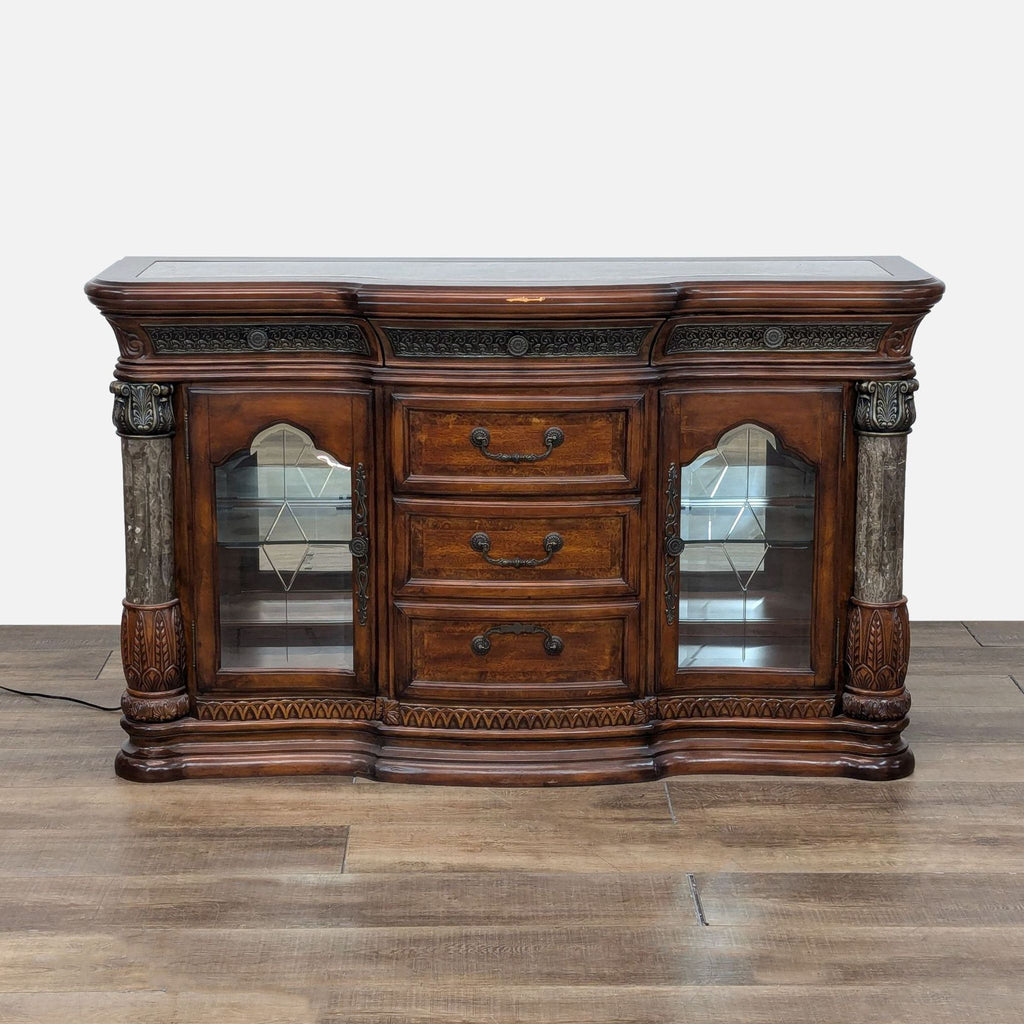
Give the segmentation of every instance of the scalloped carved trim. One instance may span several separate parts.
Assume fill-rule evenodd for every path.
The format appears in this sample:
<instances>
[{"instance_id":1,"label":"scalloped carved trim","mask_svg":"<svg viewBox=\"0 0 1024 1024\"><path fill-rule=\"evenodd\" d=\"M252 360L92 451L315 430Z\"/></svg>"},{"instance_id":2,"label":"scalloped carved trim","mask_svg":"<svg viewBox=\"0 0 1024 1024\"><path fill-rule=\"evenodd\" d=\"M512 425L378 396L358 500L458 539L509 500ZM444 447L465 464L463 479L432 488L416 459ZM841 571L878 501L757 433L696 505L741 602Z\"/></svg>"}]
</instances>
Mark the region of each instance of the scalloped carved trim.
<instances>
[{"instance_id":1,"label":"scalloped carved trim","mask_svg":"<svg viewBox=\"0 0 1024 1024\"><path fill-rule=\"evenodd\" d=\"M235 700L198 700L195 713L199 719L240 722L290 719L375 720L391 726L438 729L479 729L498 730L595 728L638 725L662 719L754 717L790 719L829 718L836 712L833 697L702 697L650 698L612 704L544 708L516 707L481 708L400 704L392 699L278 698Z\"/></svg>"},{"instance_id":2,"label":"scalloped carved trim","mask_svg":"<svg viewBox=\"0 0 1024 1024\"><path fill-rule=\"evenodd\" d=\"M621 327L512 328L508 329L468 328L435 329L387 327L381 327L397 356L445 358L480 358L501 357L524 358L615 356L625 357L638 355L653 326L649 325Z\"/></svg>"},{"instance_id":3,"label":"scalloped carved trim","mask_svg":"<svg viewBox=\"0 0 1024 1024\"><path fill-rule=\"evenodd\" d=\"M646 709L636 701L621 704L574 707L536 708L476 708L399 705L400 724L410 727L460 729L538 729L593 728L642 724L646 719Z\"/></svg>"},{"instance_id":4,"label":"scalloped carved trim","mask_svg":"<svg viewBox=\"0 0 1024 1024\"><path fill-rule=\"evenodd\" d=\"M157 354L175 355L197 353L308 352L327 352L360 355L371 355L370 345L360 325L342 322L330 324L260 323L181 325L150 325L145 328Z\"/></svg>"},{"instance_id":5,"label":"scalloped carved trim","mask_svg":"<svg viewBox=\"0 0 1024 1024\"><path fill-rule=\"evenodd\" d=\"M826 718L835 715L835 699L831 697L759 697L702 696L696 697L658 698L659 717L664 720L692 718L728 718L733 717L799 719Z\"/></svg>"},{"instance_id":6,"label":"scalloped carved trim","mask_svg":"<svg viewBox=\"0 0 1024 1024\"><path fill-rule=\"evenodd\" d=\"M702 324L682 323L672 329L666 347L666 354L709 351L876 351L882 338L890 327L889 323L866 323L836 324L832 323Z\"/></svg>"},{"instance_id":7,"label":"scalloped carved trim","mask_svg":"<svg viewBox=\"0 0 1024 1024\"><path fill-rule=\"evenodd\" d=\"M371 699L298 698L269 698L265 699L226 700L198 700L196 704L196 716L200 719L219 721L253 721L295 719L331 719L369 721L378 718L378 701Z\"/></svg>"}]
</instances>

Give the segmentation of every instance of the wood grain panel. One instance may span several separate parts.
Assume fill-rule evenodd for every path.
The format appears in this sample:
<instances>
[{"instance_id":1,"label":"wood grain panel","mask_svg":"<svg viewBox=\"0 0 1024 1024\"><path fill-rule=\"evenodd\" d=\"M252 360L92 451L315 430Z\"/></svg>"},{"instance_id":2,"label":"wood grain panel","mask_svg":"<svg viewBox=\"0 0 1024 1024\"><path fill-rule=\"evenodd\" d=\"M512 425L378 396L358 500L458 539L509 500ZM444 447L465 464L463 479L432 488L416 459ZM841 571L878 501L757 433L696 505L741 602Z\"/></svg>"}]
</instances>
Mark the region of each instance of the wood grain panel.
<instances>
[{"instance_id":1,"label":"wood grain panel","mask_svg":"<svg viewBox=\"0 0 1024 1024\"><path fill-rule=\"evenodd\" d=\"M638 605L630 604L516 605L512 604L466 605L399 602L395 604L395 685L399 699L488 702L509 700L533 702L618 698L636 693L639 682ZM514 634L490 631L509 626L525 626L536 631ZM474 639L485 636L491 648L485 653L474 653ZM550 653L544 644L554 638L562 645L558 653Z\"/></svg>"},{"instance_id":2,"label":"wood grain panel","mask_svg":"<svg viewBox=\"0 0 1024 1024\"><path fill-rule=\"evenodd\" d=\"M643 395L575 394L556 396L439 396L393 395L391 410L391 438L394 486L399 491L445 493L581 493L631 491L639 486L641 461ZM490 458L469 440L471 433L481 427L491 435L487 450L495 455L546 456L534 461L512 462ZM547 454L544 436L549 429L561 430L564 439Z\"/></svg>"},{"instance_id":3,"label":"wood grain panel","mask_svg":"<svg viewBox=\"0 0 1024 1024\"><path fill-rule=\"evenodd\" d=\"M568 594L619 596L636 594L639 586L639 502L580 502L569 504L546 502L433 502L396 498L394 533L394 594L401 596L521 597L535 599ZM493 560L520 558L543 560L548 556L543 541L549 534L558 533L561 545L544 564L518 567L495 565L470 545L471 540L477 533L485 533L490 543L489 557Z\"/></svg>"}]
</instances>

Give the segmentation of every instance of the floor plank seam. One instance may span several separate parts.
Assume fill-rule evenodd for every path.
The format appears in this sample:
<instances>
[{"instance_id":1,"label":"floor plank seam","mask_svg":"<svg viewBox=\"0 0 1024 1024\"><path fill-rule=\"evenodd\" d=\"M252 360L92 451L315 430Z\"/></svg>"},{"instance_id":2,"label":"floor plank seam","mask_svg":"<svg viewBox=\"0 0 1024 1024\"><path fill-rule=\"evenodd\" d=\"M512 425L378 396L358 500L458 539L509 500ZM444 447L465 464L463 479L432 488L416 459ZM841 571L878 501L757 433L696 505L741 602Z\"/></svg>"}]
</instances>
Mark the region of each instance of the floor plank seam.
<instances>
[{"instance_id":1,"label":"floor plank seam","mask_svg":"<svg viewBox=\"0 0 1024 1024\"><path fill-rule=\"evenodd\" d=\"M346 830L339 873L344 873L346 864L350 835L350 830Z\"/></svg>"},{"instance_id":2,"label":"floor plank seam","mask_svg":"<svg viewBox=\"0 0 1024 1024\"><path fill-rule=\"evenodd\" d=\"M1024 687L1018 679L1012 674L1010 674L1009 678L1024 695Z\"/></svg>"},{"instance_id":3,"label":"floor plank seam","mask_svg":"<svg viewBox=\"0 0 1024 1024\"><path fill-rule=\"evenodd\" d=\"M686 876L688 881L690 893L698 923L702 926L709 926L699 893L695 875L688 872Z\"/></svg>"},{"instance_id":4,"label":"floor plank seam","mask_svg":"<svg viewBox=\"0 0 1024 1024\"><path fill-rule=\"evenodd\" d=\"M99 680L99 679L110 660L114 652L112 648L108 653L101 666L99 670L96 674L94 678L95 680Z\"/></svg>"},{"instance_id":5,"label":"floor plank seam","mask_svg":"<svg viewBox=\"0 0 1024 1024\"><path fill-rule=\"evenodd\" d=\"M976 644L980 647L986 646L982 643L971 629L969 625L966 621L961 622L961 624L967 631L972 638L974 639Z\"/></svg>"},{"instance_id":6,"label":"floor plank seam","mask_svg":"<svg viewBox=\"0 0 1024 1024\"><path fill-rule=\"evenodd\" d=\"M671 820L674 825L679 825L678 820L673 807L671 796L667 781L662 783L663 784Z\"/></svg>"}]
</instances>

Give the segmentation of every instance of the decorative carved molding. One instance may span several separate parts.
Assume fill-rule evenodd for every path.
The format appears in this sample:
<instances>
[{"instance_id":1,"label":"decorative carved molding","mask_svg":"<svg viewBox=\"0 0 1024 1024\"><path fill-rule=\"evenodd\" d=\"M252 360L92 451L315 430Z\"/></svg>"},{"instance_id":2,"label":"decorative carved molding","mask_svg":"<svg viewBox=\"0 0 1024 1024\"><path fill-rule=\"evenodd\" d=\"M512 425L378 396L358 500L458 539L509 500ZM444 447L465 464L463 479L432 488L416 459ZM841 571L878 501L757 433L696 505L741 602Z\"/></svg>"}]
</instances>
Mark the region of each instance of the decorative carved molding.
<instances>
[{"instance_id":1,"label":"decorative carved molding","mask_svg":"<svg viewBox=\"0 0 1024 1024\"><path fill-rule=\"evenodd\" d=\"M672 329L666 347L666 354L711 351L765 351L788 350L817 351L876 351L882 338L890 327L889 323L778 323L766 324L732 323L697 324L682 323Z\"/></svg>"},{"instance_id":2,"label":"decorative carved molding","mask_svg":"<svg viewBox=\"0 0 1024 1024\"><path fill-rule=\"evenodd\" d=\"M115 381L110 384L110 391L114 394L113 421L119 435L130 437L157 437L170 436L174 431L174 420L171 400L173 385L150 383L132 383Z\"/></svg>"},{"instance_id":3,"label":"decorative carved molding","mask_svg":"<svg viewBox=\"0 0 1024 1024\"><path fill-rule=\"evenodd\" d=\"M638 703L628 703L575 707L538 708L477 708L398 705L400 724L411 727L457 729L538 729L593 728L642 724L646 720L645 709Z\"/></svg>"},{"instance_id":4,"label":"decorative carved molding","mask_svg":"<svg viewBox=\"0 0 1024 1024\"><path fill-rule=\"evenodd\" d=\"M541 729L594 728L639 725L658 720L731 717L794 719L829 718L836 712L834 697L746 697L702 696L698 697L647 697L636 701L594 705L543 708L527 707L454 707L406 704L390 699L270 698L239 700L197 700L197 718L235 722L292 719L324 719L358 721L378 721L386 725L441 729Z\"/></svg>"},{"instance_id":5,"label":"decorative carved molding","mask_svg":"<svg viewBox=\"0 0 1024 1024\"><path fill-rule=\"evenodd\" d=\"M186 648L184 631L178 599L166 603L155 605L137 605L124 601L121 628L121 645L122 661L127 690L122 699L122 709L128 717L141 721L170 721L188 713L188 699L185 691L186 669Z\"/></svg>"},{"instance_id":6,"label":"decorative carved molding","mask_svg":"<svg viewBox=\"0 0 1024 1024\"><path fill-rule=\"evenodd\" d=\"M157 354L282 352L325 352L360 355L371 355L370 344L361 326L355 323L309 324L283 323L238 323L240 324L150 325L145 328Z\"/></svg>"},{"instance_id":7,"label":"decorative carved molding","mask_svg":"<svg viewBox=\"0 0 1024 1024\"><path fill-rule=\"evenodd\" d=\"M366 474L364 464L360 462L356 467L354 489L353 526L353 535L349 546L352 557L356 588L356 602L357 616L360 626L366 626L368 617L369 573L370 540Z\"/></svg>"},{"instance_id":8,"label":"decorative carved molding","mask_svg":"<svg viewBox=\"0 0 1024 1024\"><path fill-rule=\"evenodd\" d=\"M196 704L196 716L201 719L220 721L255 721L293 719L330 719L368 721L378 719L378 701L371 699L299 698L268 698L264 699L230 700L198 700Z\"/></svg>"},{"instance_id":9,"label":"decorative carved molding","mask_svg":"<svg viewBox=\"0 0 1024 1024\"><path fill-rule=\"evenodd\" d=\"M700 696L696 697L674 697L658 699L658 717L663 720L697 718L740 717L761 718L797 719L828 718L835 714L835 697L806 697Z\"/></svg>"},{"instance_id":10,"label":"decorative carved molding","mask_svg":"<svg viewBox=\"0 0 1024 1024\"><path fill-rule=\"evenodd\" d=\"M133 330L112 323L121 355L130 358L138 358L144 355L145 347L141 336Z\"/></svg>"},{"instance_id":11,"label":"decorative carved molding","mask_svg":"<svg viewBox=\"0 0 1024 1024\"><path fill-rule=\"evenodd\" d=\"M122 711L127 718L140 722L160 722L173 721L186 716L189 709L188 694L180 693L165 697L140 697L128 691L124 691L120 702Z\"/></svg>"},{"instance_id":12,"label":"decorative carved molding","mask_svg":"<svg viewBox=\"0 0 1024 1024\"><path fill-rule=\"evenodd\" d=\"M844 666L845 688L842 698L843 712L850 717L881 721L898 720L905 716L911 705L910 696L904 686L909 660L910 627L906 599L887 604L870 604L853 599L850 603Z\"/></svg>"},{"instance_id":13,"label":"decorative carved molding","mask_svg":"<svg viewBox=\"0 0 1024 1024\"><path fill-rule=\"evenodd\" d=\"M855 429L858 433L877 434L900 434L909 433L916 417L913 394L919 387L917 379L857 382L856 387L856 404L854 418Z\"/></svg>"},{"instance_id":14,"label":"decorative carved molding","mask_svg":"<svg viewBox=\"0 0 1024 1024\"><path fill-rule=\"evenodd\" d=\"M677 608L678 558L684 547L684 543L679 535L679 507L680 495L679 472L676 463L669 465L666 493L664 540L664 566L663 570L666 623L671 626L676 621Z\"/></svg>"},{"instance_id":15,"label":"decorative carved molding","mask_svg":"<svg viewBox=\"0 0 1024 1024\"><path fill-rule=\"evenodd\" d=\"M885 337L885 351L888 356L905 356L910 353L914 336L920 321L905 325L892 327Z\"/></svg>"},{"instance_id":16,"label":"decorative carved molding","mask_svg":"<svg viewBox=\"0 0 1024 1024\"><path fill-rule=\"evenodd\" d=\"M625 357L638 355L653 325L614 327L512 328L453 328L439 329L382 327L397 356L444 358L551 358L607 356Z\"/></svg>"}]
</instances>

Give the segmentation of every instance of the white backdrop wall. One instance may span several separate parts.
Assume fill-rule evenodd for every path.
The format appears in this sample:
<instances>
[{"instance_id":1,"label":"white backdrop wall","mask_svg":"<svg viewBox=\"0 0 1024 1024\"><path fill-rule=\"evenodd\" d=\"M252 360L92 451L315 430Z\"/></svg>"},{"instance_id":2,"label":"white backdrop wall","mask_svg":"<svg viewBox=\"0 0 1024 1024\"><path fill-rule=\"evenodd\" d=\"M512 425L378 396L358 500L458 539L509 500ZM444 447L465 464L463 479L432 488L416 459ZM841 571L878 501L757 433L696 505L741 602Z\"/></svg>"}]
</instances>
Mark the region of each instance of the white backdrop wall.
<instances>
[{"instance_id":1,"label":"white backdrop wall","mask_svg":"<svg viewBox=\"0 0 1024 1024\"><path fill-rule=\"evenodd\" d=\"M1024 358L1017 295L1022 221L1019 147L1021 95L1019 6L1002 3L751 3L441 2L22 3L7 10L0 74L4 104L2 433L4 462L0 524L4 555L0 623L115 622L123 587L119 446L109 419L114 336L80 291L85 280L122 255L529 256L905 255L947 282L948 294L918 332L919 419L910 441L905 587L915 618L1024 618L1020 404Z\"/></svg>"}]
</instances>

